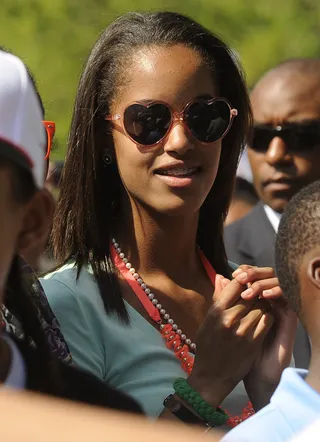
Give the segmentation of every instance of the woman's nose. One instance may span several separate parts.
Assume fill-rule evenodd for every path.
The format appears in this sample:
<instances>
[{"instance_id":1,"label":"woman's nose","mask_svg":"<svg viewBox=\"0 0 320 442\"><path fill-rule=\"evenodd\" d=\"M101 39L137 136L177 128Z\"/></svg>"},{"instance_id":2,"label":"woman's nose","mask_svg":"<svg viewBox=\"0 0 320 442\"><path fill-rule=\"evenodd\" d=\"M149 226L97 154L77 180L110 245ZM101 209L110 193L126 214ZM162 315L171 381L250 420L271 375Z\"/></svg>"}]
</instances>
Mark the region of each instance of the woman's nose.
<instances>
[{"instance_id":1,"label":"woman's nose","mask_svg":"<svg viewBox=\"0 0 320 442\"><path fill-rule=\"evenodd\" d=\"M195 146L193 138L185 126L182 121L175 121L170 131L164 146L164 150L169 153L169 152L173 152L179 155L183 155L190 150L193 150Z\"/></svg>"}]
</instances>

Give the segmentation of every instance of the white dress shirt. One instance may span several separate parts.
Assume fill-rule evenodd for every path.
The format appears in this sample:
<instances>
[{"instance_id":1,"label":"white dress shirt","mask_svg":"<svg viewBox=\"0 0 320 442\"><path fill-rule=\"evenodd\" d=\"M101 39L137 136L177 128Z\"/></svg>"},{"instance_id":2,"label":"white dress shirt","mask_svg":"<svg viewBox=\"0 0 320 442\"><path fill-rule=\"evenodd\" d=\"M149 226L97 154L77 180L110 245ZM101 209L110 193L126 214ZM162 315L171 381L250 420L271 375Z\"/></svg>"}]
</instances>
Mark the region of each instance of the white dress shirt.
<instances>
[{"instance_id":1,"label":"white dress shirt","mask_svg":"<svg viewBox=\"0 0 320 442\"><path fill-rule=\"evenodd\" d=\"M267 205L264 205L264 209L267 217L275 231L277 233L281 217L281 214L280 214L272 209Z\"/></svg>"},{"instance_id":2,"label":"white dress shirt","mask_svg":"<svg viewBox=\"0 0 320 442\"><path fill-rule=\"evenodd\" d=\"M270 403L254 415L230 431L222 440L222 442L285 442L290 440L298 433L306 428L315 421L320 418L320 394L317 392L304 380L308 373L307 370L288 368L283 373L280 383L272 397Z\"/></svg>"},{"instance_id":3,"label":"white dress shirt","mask_svg":"<svg viewBox=\"0 0 320 442\"><path fill-rule=\"evenodd\" d=\"M303 431L297 435L298 436L293 439L289 441L291 442L317 442L319 441L320 427L320 419L317 419L314 423L309 426Z\"/></svg>"}]
</instances>

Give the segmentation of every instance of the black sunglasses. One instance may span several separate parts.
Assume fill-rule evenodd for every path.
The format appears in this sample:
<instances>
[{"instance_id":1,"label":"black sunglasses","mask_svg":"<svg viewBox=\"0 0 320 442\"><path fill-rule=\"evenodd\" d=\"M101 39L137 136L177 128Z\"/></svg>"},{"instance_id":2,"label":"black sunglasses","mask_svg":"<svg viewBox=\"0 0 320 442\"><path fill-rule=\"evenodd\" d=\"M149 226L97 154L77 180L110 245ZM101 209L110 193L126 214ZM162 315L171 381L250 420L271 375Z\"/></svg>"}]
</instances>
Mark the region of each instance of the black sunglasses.
<instances>
[{"instance_id":1,"label":"black sunglasses","mask_svg":"<svg viewBox=\"0 0 320 442\"><path fill-rule=\"evenodd\" d=\"M253 134L252 139L248 146L256 152L265 152L268 150L270 143L275 137L279 137L286 143L288 151L294 153L303 153L312 151L315 147L320 146L320 121L317 120L299 123L290 123L283 126L272 127L270 126L256 125L253 130Z\"/></svg>"},{"instance_id":2,"label":"black sunglasses","mask_svg":"<svg viewBox=\"0 0 320 442\"><path fill-rule=\"evenodd\" d=\"M170 132L173 126L177 123L183 124L190 133L199 141L204 144L211 143L220 139L226 135L230 128L233 120L237 114L237 110L232 108L229 102L223 98L214 98L210 99L196 99L187 103L182 112L174 112L167 103L159 101L152 101L147 103L141 102L136 102L131 104L126 107L122 114L108 115L104 118L109 121L121 121L125 134L136 144L149 147L154 146L163 141Z\"/></svg>"}]
</instances>

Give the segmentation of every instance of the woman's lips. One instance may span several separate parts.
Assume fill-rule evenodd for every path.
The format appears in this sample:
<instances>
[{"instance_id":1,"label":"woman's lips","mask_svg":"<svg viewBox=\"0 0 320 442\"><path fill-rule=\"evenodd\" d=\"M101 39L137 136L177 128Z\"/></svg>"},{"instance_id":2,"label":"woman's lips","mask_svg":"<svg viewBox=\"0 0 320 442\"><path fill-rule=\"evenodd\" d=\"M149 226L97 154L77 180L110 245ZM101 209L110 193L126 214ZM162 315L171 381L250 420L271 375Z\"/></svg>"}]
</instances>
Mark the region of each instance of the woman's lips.
<instances>
[{"instance_id":1,"label":"woman's lips","mask_svg":"<svg viewBox=\"0 0 320 442\"><path fill-rule=\"evenodd\" d=\"M172 187L185 187L190 185L193 183L200 171L199 167L178 167L169 169L171 168L158 169L154 173L159 179L168 185Z\"/></svg>"}]
</instances>

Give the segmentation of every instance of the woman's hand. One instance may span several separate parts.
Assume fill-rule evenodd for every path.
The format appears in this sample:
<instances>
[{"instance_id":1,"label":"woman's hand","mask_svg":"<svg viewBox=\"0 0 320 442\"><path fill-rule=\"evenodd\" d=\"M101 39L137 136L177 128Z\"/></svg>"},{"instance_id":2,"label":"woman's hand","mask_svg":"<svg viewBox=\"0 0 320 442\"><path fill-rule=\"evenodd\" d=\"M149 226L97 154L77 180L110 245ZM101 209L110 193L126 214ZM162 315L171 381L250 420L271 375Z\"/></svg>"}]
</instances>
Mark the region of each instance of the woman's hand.
<instances>
[{"instance_id":1,"label":"woman's hand","mask_svg":"<svg viewBox=\"0 0 320 442\"><path fill-rule=\"evenodd\" d=\"M260 408L268 403L270 398L278 384L282 373L285 368L289 366L292 356L295 335L297 324L297 319L296 315L289 307L286 302L282 297L282 292L278 280L275 276L272 268L261 268L244 265L239 267L233 274L236 280L241 282L249 287L250 292L246 291L242 293L242 297L246 299L252 299L255 297L261 297L268 301L275 319L274 324L264 342L260 353L254 362L250 371L244 380L248 394L255 408Z\"/></svg>"},{"instance_id":2,"label":"woman's hand","mask_svg":"<svg viewBox=\"0 0 320 442\"><path fill-rule=\"evenodd\" d=\"M282 297L282 291L280 287L278 279L275 275L274 269L270 267L259 267L247 265L240 265L237 270L233 272L232 276L241 284L248 287L243 291L241 295L243 299L252 299L258 297L266 299L274 299Z\"/></svg>"},{"instance_id":3,"label":"woman's hand","mask_svg":"<svg viewBox=\"0 0 320 442\"><path fill-rule=\"evenodd\" d=\"M268 404L273 393L279 383L283 370L289 366L292 358L293 348L297 325L297 316L288 306L284 299L279 299L272 302L272 311L275 318L274 324L268 335L265 339L261 352L255 360L250 371L244 380L246 389L255 409L259 409Z\"/></svg>"},{"instance_id":4,"label":"woman's hand","mask_svg":"<svg viewBox=\"0 0 320 442\"><path fill-rule=\"evenodd\" d=\"M264 339L273 324L273 318L269 311L269 306L267 302L258 299L244 300L240 297L244 287L235 280L230 282L221 276L217 275L215 291L213 299L214 301L206 319L199 331L197 341L197 352L192 373L188 379L190 383L201 395L204 399L214 407L217 407L234 388L247 374L260 351Z\"/></svg>"}]
</instances>

